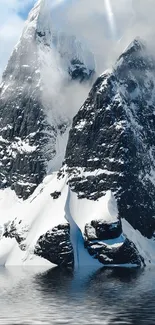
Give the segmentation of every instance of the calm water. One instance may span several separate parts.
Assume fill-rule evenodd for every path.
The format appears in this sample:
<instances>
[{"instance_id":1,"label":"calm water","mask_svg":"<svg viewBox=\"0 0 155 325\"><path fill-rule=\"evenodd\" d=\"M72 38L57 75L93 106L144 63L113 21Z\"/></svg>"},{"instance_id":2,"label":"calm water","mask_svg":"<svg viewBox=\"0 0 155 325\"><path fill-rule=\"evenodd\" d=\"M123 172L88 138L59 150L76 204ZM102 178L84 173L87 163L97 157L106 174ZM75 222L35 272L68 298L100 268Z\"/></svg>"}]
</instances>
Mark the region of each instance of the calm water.
<instances>
[{"instance_id":1,"label":"calm water","mask_svg":"<svg viewBox=\"0 0 155 325\"><path fill-rule=\"evenodd\" d=\"M122 269L93 271L86 269L75 272L75 274L63 272L56 268L48 271L38 270L29 268L25 269L16 268L6 269L0 268L0 324L6 325L13 325L18 324L23 325L34 324L38 325L65 324L103 324L110 325L114 324L155 325L155 269L135 270Z\"/></svg>"}]
</instances>

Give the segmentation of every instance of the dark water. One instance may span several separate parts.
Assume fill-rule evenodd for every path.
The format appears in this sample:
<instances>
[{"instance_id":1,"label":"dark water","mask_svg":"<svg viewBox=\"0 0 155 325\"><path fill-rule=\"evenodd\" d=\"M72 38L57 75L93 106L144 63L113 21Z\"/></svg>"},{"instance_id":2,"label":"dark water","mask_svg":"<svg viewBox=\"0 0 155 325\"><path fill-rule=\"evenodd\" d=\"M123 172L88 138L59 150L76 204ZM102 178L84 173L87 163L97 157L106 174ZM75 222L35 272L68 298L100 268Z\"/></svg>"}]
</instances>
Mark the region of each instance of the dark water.
<instances>
[{"instance_id":1,"label":"dark water","mask_svg":"<svg viewBox=\"0 0 155 325\"><path fill-rule=\"evenodd\" d=\"M13 325L18 324L23 325L34 324L38 325L63 324L92 324L113 325L118 324L151 325L155 325L155 269L136 270L120 269L93 271L87 269L79 270L73 274L61 271L57 268L46 271L36 270L30 268L24 269L17 268L5 269L0 269L0 324L6 325Z\"/></svg>"}]
</instances>

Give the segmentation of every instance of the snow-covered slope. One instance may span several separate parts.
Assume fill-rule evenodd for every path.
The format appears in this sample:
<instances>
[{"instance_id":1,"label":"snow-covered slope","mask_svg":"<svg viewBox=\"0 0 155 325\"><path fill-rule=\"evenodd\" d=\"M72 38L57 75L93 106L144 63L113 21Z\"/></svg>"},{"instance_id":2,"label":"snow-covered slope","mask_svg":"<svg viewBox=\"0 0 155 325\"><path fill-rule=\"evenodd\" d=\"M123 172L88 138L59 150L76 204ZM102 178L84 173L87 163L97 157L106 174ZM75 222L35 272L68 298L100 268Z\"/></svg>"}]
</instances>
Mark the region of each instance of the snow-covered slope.
<instances>
[{"instance_id":1,"label":"snow-covered slope","mask_svg":"<svg viewBox=\"0 0 155 325\"><path fill-rule=\"evenodd\" d=\"M34 253L35 247L38 240L40 236L46 233L60 224L67 225L67 221L65 217L64 205L68 194L68 188L64 179L60 181L57 180L57 175L53 173L53 175L46 177L43 182L35 191L31 197L24 201L16 196L14 192L9 189L3 190L0 191L1 197L0 205L1 217L1 223L3 226L1 229L1 233L3 234L3 238L2 243L0 240L0 246L4 247L3 246L3 241L5 245L8 239L8 243L11 253L6 257L10 259L10 254L12 255L12 246L10 246L10 238L12 238L13 249L15 244L14 239L16 239L15 252L16 252L18 246L17 257L14 253L14 262L12 258L12 263L18 264L28 264L34 259L35 264ZM55 201L50 194L56 190L61 193L61 197ZM7 198L10 194L10 200L11 204L9 209L5 203L4 192ZM4 262L8 264L8 259ZM3 251L2 247L0 251ZM42 264L42 260L40 263ZM56 250L55 253L56 256Z\"/></svg>"},{"instance_id":2,"label":"snow-covered slope","mask_svg":"<svg viewBox=\"0 0 155 325\"><path fill-rule=\"evenodd\" d=\"M66 145L68 137L68 132L74 115L77 111L85 98L90 85L92 76L94 71L94 62L92 57L90 69L90 60L86 59L90 56L88 50L83 51L83 48L77 40L71 36L64 34L61 42L65 47L60 46L54 41L55 37L55 31L51 21L50 8L48 5L48 0L40 0L35 6L30 13L21 37L11 56L3 76L2 83L0 87L0 163L1 167L0 174L0 188L11 186L16 192L19 197L27 198L33 191L43 178L49 171L58 170L64 157ZM66 52L64 57L65 48Z\"/></svg>"},{"instance_id":3,"label":"snow-covered slope","mask_svg":"<svg viewBox=\"0 0 155 325\"><path fill-rule=\"evenodd\" d=\"M95 202L85 199L79 200L76 194L71 191L68 186L66 177L58 180L56 172L53 175L46 177L44 181L27 200L24 201L16 196L14 192L8 189L0 191L1 229L0 252L0 265L34 265L36 264L45 265L45 259L53 264L63 267L72 267L93 266L98 268L103 265L120 266L138 266L143 265L143 261L135 247L122 233L121 225L115 200L110 191L106 195L106 196ZM4 195L10 196L11 205L7 207ZM92 225L93 221L97 223L96 229Z\"/></svg>"}]
</instances>

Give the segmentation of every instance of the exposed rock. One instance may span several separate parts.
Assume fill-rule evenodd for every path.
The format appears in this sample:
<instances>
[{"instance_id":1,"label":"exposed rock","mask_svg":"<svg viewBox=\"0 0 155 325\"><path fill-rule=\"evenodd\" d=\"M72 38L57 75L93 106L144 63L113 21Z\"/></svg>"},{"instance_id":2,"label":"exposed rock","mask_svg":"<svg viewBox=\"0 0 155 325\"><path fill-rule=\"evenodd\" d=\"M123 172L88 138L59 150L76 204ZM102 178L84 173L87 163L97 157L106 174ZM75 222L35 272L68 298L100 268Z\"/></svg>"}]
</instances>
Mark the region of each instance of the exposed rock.
<instances>
[{"instance_id":1,"label":"exposed rock","mask_svg":"<svg viewBox=\"0 0 155 325\"><path fill-rule=\"evenodd\" d=\"M105 223L105 221L103 220L92 220L90 224L86 224L85 229L85 235L88 240L92 240L96 239L101 240L105 240L112 239L116 238L120 236L122 232L122 226L120 221L113 223Z\"/></svg>"},{"instance_id":2,"label":"exposed rock","mask_svg":"<svg viewBox=\"0 0 155 325\"><path fill-rule=\"evenodd\" d=\"M89 72L87 69L85 65L77 59L73 59L72 61L71 59L71 66L69 68L69 73L72 79L75 80L80 80L78 81L82 82L86 80L89 80L94 77L95 71L90 69Z\"/></svg>"},{"instance_id":3,"label":"exposed rock","mask_svg":"<svg viewBox=\"0 0 155 325\"><path fill-rule=\"evenodd\" d=\"M124 242L116 247L109 246L103 242L100 241L90 242L89 241L85 242L85 246L87 249L90 255L99 260L99 262L105 265L134 265L140 267L145 265L144 263L144 259L140 256L136 247L133 243L126 238Z\"/></svg>"},{"instance_id":4,"label":"exposed rock","mask_svg":"<svg viewBox=\"0 0 155 325\"><path fill-rule=\"evenodd\" d=\"M3 237L8 238L15 238L17 242L18 243L21 250L25 251L26 249L25 240L28 233L28 227L22 227L17 230L16 218L15 220L4 225L3 233ZM20 222L19 223L20 225Z\"/></svg>"},{"instance_id":5,"label":"exposed rock","mask_svg":"<svg viewBox=\"0 0 155 325\"><path fill-rule=\"evenodd\" d=\"M53 199L57 199L61 196L61 192L56 191L50 194Z\"/></svg>"},{"instance_id":6,"label":"exposed rock","mask_svg":"<svg viewBox=\"0 0 155 325\"><path fill-rule=\"evenodd\" d=\"M41 236L38 240L35 249L34 253L40 256L61 267L73 268L74 264L74 257L73 248L70 239L70 228L69 224L65 224L63 225L59 225L51 230L49 230L46 234Z\"/></svg>"},{"instance_id":7,"label":"exposed rock","mask_svg":"<svg viewBox=\"0 0 155 325\"><path fill-rule=\"evenodd\" d=\"M57 49L61 57L72 80L80 81L81 82L88 81L92 82L92 81L95 77L95 61L94 56L91 51L87 48L87 46L80 41L73 35L66 37L66 34L63 32L58 32L55 30L52 34L53 43Z\"/></svg>"},{"instance_id":8,"label":"exposed rock","mask_svg":"<svg viewBox=\"0 0 155 325\"><path fill-rule=\"evenodd\" d=\"M135 245L128 239L123 235L122 230L122 225L119 219L118 222L110 223L104 222L104 220L93 220L90 224L86 224L85 228L84 239L85 247L88 251L91 256L99 260L99 262L105 265L122 265L127 264L134 265L139 267L144 265L144 259L140 256L138 251Z\"/></svg>"}]
</instances>

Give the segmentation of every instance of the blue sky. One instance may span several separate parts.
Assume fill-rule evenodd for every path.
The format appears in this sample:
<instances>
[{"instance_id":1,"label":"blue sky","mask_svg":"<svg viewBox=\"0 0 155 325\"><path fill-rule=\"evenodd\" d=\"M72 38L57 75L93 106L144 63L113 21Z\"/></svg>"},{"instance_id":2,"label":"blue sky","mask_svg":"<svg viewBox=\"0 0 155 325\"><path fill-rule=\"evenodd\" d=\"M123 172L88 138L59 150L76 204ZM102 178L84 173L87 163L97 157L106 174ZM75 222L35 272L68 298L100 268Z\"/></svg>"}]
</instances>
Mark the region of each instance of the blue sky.
<instances>
[{"instance_id":1,"label":"blue sky","mask_svg":"<svg viewBox=\"0 0 155 325\"><path fill-rule=\"evenodd\" d=\"M19 9L18 13L21 18L25 20L26 19L27 19L28 14L31 9L33 6L35 1L33 1L29 3L24 7Z\"/></svg>"}]
</instances>

